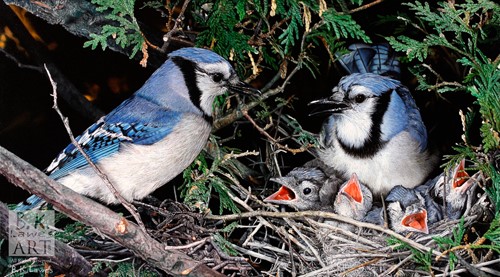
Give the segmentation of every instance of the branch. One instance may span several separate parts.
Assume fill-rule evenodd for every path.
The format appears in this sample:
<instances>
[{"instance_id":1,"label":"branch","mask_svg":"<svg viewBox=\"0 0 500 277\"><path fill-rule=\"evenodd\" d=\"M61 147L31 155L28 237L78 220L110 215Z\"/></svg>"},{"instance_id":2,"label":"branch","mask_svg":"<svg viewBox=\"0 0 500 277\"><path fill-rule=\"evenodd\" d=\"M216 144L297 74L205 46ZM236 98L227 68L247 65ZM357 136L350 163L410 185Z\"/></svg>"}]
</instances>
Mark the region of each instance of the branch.
<instances>
[{"instance_id":1,"label":"branch","mask_svg":"<svg viewBox=\"0 0 500 277\"><path fill-rule=\"evenodd\" d=\"M43 173L4 148L0 146L0 175L4 175L9 182L42 197L57 209L75 220L95 228L130 250L137 256L154 266L172 275L207 276L224 276L212 270L203 264L178 251L165 249L164 245L140 231L139 227L135 224L126 220L123 216L116 213L103 205L81 195L51 179Z\"/></svg>"},{"instance_id":2,"label":"branch","mask_svg":"<svg viewBox=\"0 0 500 277\"><path fill-rule=\"evenodd\" d=\"M59 241L55 240L54 249L54 255L52 256L38 257L39 260L48 262L62 271L71 273L77 276L89 276L92 271L92 265L73 248ZM9 210L7 206L4 203L0 202L0 235L6 239L9 239L9 218L13 212ZM34 227L28 225L28 223L24 222L24 226L34 229Z\"/></svg>"}]
</instances>

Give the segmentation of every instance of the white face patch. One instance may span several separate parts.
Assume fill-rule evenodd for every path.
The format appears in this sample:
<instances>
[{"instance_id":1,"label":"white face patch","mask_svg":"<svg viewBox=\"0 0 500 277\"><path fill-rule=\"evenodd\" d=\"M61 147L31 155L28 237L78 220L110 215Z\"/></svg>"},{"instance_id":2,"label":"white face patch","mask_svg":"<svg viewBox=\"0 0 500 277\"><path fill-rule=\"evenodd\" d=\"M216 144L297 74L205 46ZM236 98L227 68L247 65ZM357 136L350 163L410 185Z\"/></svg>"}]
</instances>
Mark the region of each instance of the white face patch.
<instances>
[{"instance_id":1,"label":"white face patch","mask_svg":"<svg viewBox=\"0 0 500 277\"><path fill-rule=\"evenodd\" d=\"M375 111L376 102L376 98L373 97L373 93L365 87L361 86L353 86L349 92L349 102L350 108L340 113L336 120L336 130L337 138L342 141L345 145L356 148L362 147L367 139L369 138L371 130L373 124L372 119L372 115ZM356 101L357 97L363 100L360 102Z\"/></svg>"},{"instance_id":2,"label":"white face patch","mask_svg":"<svg viewBox=\"0 0 500 277\"><path fill-rule=\"evenodd\" d=\"M216 96L224 94L227 90L226 85L228 81L232 74L232 69L228 63L224 62L217 63L210 63L212 64L200 63L196 65L201 69L196 72L197 76L197 86L201 92L200 101L200 106L203 111L208 115L212 115L212 108L213 102Z\"/></svg>"}]
</instances>

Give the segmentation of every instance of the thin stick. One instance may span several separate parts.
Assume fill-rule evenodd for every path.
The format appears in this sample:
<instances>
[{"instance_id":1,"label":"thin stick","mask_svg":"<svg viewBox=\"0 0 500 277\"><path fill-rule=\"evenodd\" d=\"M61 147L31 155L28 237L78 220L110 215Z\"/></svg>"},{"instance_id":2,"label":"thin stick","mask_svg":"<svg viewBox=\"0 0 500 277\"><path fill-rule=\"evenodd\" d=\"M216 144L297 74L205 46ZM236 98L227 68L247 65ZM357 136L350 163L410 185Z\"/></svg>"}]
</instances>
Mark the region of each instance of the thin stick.
<instances>
[{"instance_id":1,"label":"thin stick","mask_svg":"<svg viewBox=\"0 0 500 277\"><path fill-rule=\"evenodd\" d=\"M351 10L349 12L350 14L363 10L370 8L375 5L379 4L385 0L376 0L372 2L359 7Z\"/></svg>"},{"instance_id":2,"label":"thin stick","mask_svg":"<svg viewBox=\"0 0 500 277\"><path fill-rule=\"evenodd\" d=\"M57 84L53 80L50 72L45 63L44 66L53 89L53 108L59 115L68 134L72 143L78 150L86 160L88 164L92 167L97 175L102 179L104 183L113 194L126 209L130 212L137 222L141 230L147 235L147 231L135 207L122 197L120 193L116 189L110 181L108 177L99 169L76 140L73 134L69 125L69 119L63 115L61 111L58 107L57 100Z\"/></svg>"},{"instance_id":3,"label":"thin stick","mask_svg":"<svg viewBox=\"0 0 500 277\"><path fill-rule=\"evenodd\" d=\"M167 49L170 42L171 37L181 29L178 25L181 21L182 23L182 18L187 7L190 1L191 0L185 0L183 4L181 9L172 29L168 32L163 37L164 44L162 45L161 50L164 54L165 53Z\"/></svg>"}]
</instances>

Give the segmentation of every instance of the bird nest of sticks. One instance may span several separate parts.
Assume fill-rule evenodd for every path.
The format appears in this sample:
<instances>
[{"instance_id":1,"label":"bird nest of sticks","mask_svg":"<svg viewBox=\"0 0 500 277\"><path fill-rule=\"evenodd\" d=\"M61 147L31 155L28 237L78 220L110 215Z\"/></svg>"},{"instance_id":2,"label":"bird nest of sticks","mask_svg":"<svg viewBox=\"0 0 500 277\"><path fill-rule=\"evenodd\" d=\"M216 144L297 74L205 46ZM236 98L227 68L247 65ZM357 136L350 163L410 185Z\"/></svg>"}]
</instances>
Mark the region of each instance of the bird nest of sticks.
<instances>
[{"instance_id":1,"label":"bird nest of sticks","mask_svg":"<svg viewBox=\"0 0 500 277\"><path fill-rule=\"evenodd\" d=\"M492 223L493 209L481 184L476 191L477 198L468 202L466 210L461 220L443 220L429 226L429 234L411 233L403 236L385 227L357 221L331 213L318 211L286 211L264 202L252 192L237 184L233 189L232 199L241 209L241 213L221 215L202 214L193 211L185 205L171 200L160 201L152 197L135 204L139 209L149 234L169 248L179 250L212 268L228 276L422 276L426 275L445 276L467 272L476 276L497 275L500 259L497 252L483 245L496 243L488 240L485 232ZM138 259L129 251L113 241L90 231L85 240L73 243L73 247L90 260L108 262L132 260L137 268L163 274ZM353 232L322 222L326 219L339 221L356 226Z\"/></svg>"}]
</instances>

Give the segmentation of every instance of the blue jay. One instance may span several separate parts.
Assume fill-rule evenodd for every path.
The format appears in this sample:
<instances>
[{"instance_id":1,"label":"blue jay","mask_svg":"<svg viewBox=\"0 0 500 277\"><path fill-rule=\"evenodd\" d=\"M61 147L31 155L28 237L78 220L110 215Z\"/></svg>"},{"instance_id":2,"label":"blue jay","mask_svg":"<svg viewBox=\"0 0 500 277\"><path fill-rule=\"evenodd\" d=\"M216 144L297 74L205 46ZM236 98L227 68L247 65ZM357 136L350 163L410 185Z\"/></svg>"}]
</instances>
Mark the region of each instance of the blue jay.
<instances>
[{"instance_id":1,"label":"blue jay","mask_svg":"<svg viewBox=\"0 0 500 277\"><path fill-rule=\"evenodd\" d=\"M471 178L465 170L465 160L463 159L455 166L445 173L444 172L427 182L425 187L426 191L425 193L429 194L432 198L436 199L438 204L442 205L446 203L444 210L448 219L459 219L463 214L467 198L469 194L467 192L472 190L477 182L480 175L478 174Z\"/></svg>"},{"instance_id":2,"label":"blue jay","mask_svg":"<svg viewBox=\"0 0 500 277\"><path fill-rule=\"evenodd\" d=\"M428 234L428 212L425 199L416 189L409 189L399 185L391 190L387 196L386 200L388 203L387 208L391 229L399 233L418 232ZM438 212L437 210L432 212Z\"/></svg>"},{"instance_id":3,"label":"blue jay","mask_svg":"<svg viewBox=\"0 0 500 277\"><path fill-rule=\"evenodd\" d=\"M101 118L80 135L76 139L97 166L104 172L121 195L128 201L143 198L175 177L190 165L204 147L212 130L212 115L214 98L228 91L243 93L259 92L240 80L235 71L225 59L211 51L199 48L183 48L169 54L169 59L159 68L152 75L140 89L107 115ZM96 198L108 204L119 202L74 146L70 143L46 169L47 174L55 180L81 194ZM37 196L32 196L18 205L16 210L27 210L41 204L42 200Z\"/></svg>"},{"instance_id":4,"label":"blue jay","mask_svg":"<svg viewBox=\"0 0 500 277\"><path fill-rule=\"evenodd\" d=\"M407 207L413 204L418 203L422 203L422 206L425 207L427 214L427 221L428 225L429 225L442 220L443 218L443 213L441 205L435 202L433 198L429 192L429 187L427 183L414 188L407 188L400 185L396 186L390 191L385 200L385 201L390 202L399 202L402 207Z\"/></svg>"},{"instance_id":5,"label":"blue jay","mask_svg":"<svg viewBox=\"0 0 500 277\"><path fill-rule=\"evenodd\" d=\"M372 73L353 73L342 78L338 85L334 87L330 97L311 102L312 105L319 105L320 109L310 114L330 114L320 133L320 146L317 153L320 160L334 169L346 179L355 171L361 182L368 186L375 195L386 195L391 188L400 184L411 188L423 183L436 164L438 158L429 151L427 144L427 132L422 120L418 109L408 89L398 81L387 77ZM397 72L397 64L391 63L390 67L374 66L392 72ZM363 64L383 64L381 55L375 55L371 58L381 61ZM364 63L358 63L348 68L354 69ZM362 72L370 72L370 68L364 68ZM393 59L389 55L386 59ZM355 53L364 53L362 50ZM349 61L345 58L344 63ZM352 58L354 62L358 59Z\"/></svg>"},{"instance_id":6,"label":"blue jay","mask_svg":"<svg viewBox=\"0 0 500 277\"><path fill-rule=\"evenodd\" d=\"M278 191L264 199L265 202L276 204L281 204L290 206L300 211L307 210L333 210L333 196L337 191L339 185L342 181L333 175L329 177L324 172L317 168L311 167L296 167L285 176L281 177L271 178L270 180L281 185Z\"/></svg>"},{"instance_id":7,"label":"blue jay","mask_svg":"<svg viewBox=\"0 0 500 277\"><path fill-rule=\"evenodd\" d=\"M335 199L334 208L335 213L344 216L357 220L362 220L370 209L371 209L373 201L373 197L371 192L366 186L359 182L356 173L353 173L350 179L341 186L339 190Z\"/></svg>"}]
</instances>

